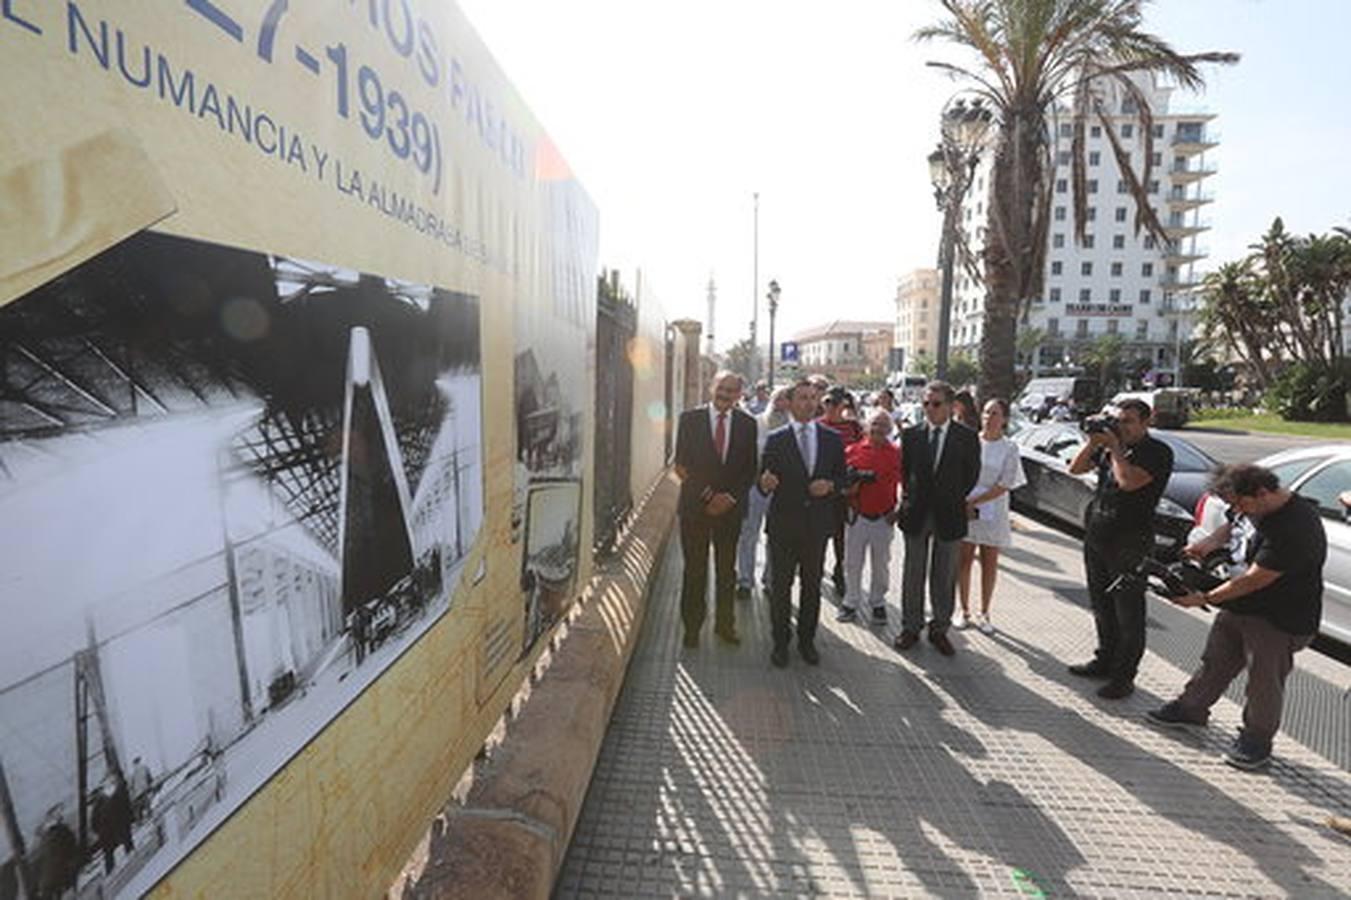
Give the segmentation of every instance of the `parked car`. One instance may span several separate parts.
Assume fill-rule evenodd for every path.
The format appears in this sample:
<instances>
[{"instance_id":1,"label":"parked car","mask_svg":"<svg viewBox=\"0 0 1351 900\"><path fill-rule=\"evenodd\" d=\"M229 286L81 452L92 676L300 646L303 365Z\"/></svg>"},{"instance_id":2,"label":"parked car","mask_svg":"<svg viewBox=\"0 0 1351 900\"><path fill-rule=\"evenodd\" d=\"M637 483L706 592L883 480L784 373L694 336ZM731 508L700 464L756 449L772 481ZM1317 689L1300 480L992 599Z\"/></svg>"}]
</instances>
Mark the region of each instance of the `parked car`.
<instances>
[{"instance_id":1,"label":"parked car","mask_svg":"<svg viewBox=\"0 0 1351 900\"><path fill-rule=\"evenodd\" d=\"M1182 428L1190 418L1192 405L1191 390L1175 388L1163 388L1158 390L1117 393L1111 400L1111 405L1118 405L1126 399L1140 399L1150 405L1153 414L1151 422L1154 426L1161 428Z\"/></svg>"},{"instance_id":2,"label":"parked car","mask_svg":"<svg viewBox=\"0 0 1351 900\"><path fill-rule=\"evenodd\" d=\"M1055 376L1051 377L1034 377L1026 384L1013 405L1034 421L1039 421L1045 418L1057 400L1073 401L1073 407L1080 416L1100 409L1103 402L1101 386L1096 379L1083 377Z\"/></svg>"},{"instance_id":3,"label":"parked car","mask_svg":"<svg viewBox=\"0 0 1351 900\"><path fill-rule=\"evenodd\" d=\"M1342 500L1343 494L1351 489L1351 444L1336 444L1304 447L1280 452L1262 459L1258 463L1274 472L1282 485L1317 503L1322 516L1328 541L1328 552L1324 570L1323 615L1319 633L1351 646L1351 511ZM1224 521L1225 502L1208 492L1198 506L1195 539L1207 534Z\"/></svg>"},{"instance_id":4,"label":"parked car","mask_svg":"<svg viewBox=\"0 0 1351 900\"><path fill-rule=\"evenodd\" d=\"M1018 508L1044 513L1080 528L1085 526L1088 507L1096 488L1096 472L1072 476L1068 467L1088 438L1074 423L1050 423L1027 427L1011 437L1019 448L1027 484L1013 492L1012 501ZM1184 545L1194 524L1193 510L1206 492L1211 474L1220 466L1217 461L1191 443L1170 433L1150 432L1153 436L1170 446L1174 455L1174 471L1155 510L1154 523L1155 555L1165 561L1173 560Z\"/></svg>"}]
</instances>

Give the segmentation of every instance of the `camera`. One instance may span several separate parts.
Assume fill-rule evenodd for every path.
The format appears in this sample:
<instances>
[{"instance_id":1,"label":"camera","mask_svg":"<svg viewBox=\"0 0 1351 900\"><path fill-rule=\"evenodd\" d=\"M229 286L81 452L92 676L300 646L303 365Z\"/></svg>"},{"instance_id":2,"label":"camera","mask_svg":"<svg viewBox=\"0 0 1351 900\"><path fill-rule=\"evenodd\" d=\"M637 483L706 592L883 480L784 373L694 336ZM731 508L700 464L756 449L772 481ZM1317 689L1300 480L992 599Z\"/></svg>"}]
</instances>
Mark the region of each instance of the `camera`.
<instances>
[{"instance_id":1,"label":"camera","mask_svg":"<svg viewBox=\"0 0 1351 900\"><path fill-rule=\"evenodd\" d=\"M846 471L846 486L850 487L861 484L870 484L876 482L877 478L877 473L873 470L859 469L852 467L848 467Z\"/></svg>"},{"instance_id":2,"label":"camera","mask_svg":"<svg viewBox=\"0 0 1351 900\"><path fill-rule=\"evenodd\" d=\"M1146 556L1136 566L1133 571L1120 575L1107 588L1108 594L1134 587L1140 587L1168 598L1180 597L1195 591L1208 591L1222 584L1226 579L1215 574L1210 569L1217 562L1209 559L1201 565L1187 561L1166 564Z\"/></svg>"},{"instance_id":3,"label":"camera","mask_svg":"<svg viewBox=\"0 0 1351 900\"><path fill-rule=\"evenodd\" d=\"M1085 418L1083 422L1083 429L1085 433L1090 434L1110 432L1114 434L1119 434L1119 423L1115 416L1107 414L1101 414Z\"/></svg>"}]
</instances>

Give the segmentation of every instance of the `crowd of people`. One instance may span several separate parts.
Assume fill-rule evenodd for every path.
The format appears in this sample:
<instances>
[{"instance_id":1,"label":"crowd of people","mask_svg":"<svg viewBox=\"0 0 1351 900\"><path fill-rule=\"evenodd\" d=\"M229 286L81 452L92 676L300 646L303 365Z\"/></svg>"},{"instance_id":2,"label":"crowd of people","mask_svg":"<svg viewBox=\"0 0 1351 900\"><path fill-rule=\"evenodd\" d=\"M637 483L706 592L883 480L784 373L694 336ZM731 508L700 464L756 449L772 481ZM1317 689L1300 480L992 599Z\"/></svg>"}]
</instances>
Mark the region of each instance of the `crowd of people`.
<instances>
[{"instance_id":1,"label":"crowd of people","mask_svg":"<svg viewBox=\"0 0 1351 900\"><path fill-rule=\"evenodd\" d=\"M680 415L676 446L681 544L685 562L681 599L685 648L698 649L706 614L710 544L713 558L715 635L724 644L739 645L736 600L750 598L758 585L768 598L775 667L788 667L794 637L801 660L812 666L821 662L816 640L828 548L833 556L829 579L839 601L836 621L885 626L895 532L902 534L901 624L892 641L896 651L912 652L924 637L944 657L957 654L948 631L969 628L995 635L994 603L1001 551L1011 545L1010 492L1025 484L1020 454L1007 434L1011 411L1007 399L990 397L979 407L971 394L935 380L925 387L920 420L906 424L890 391L878 391L862 409L851 392L815 375L771 391L762 383L746 398L741 377L725 370L714 376L710 402ZM1171 726L1201 725L1229 682L1246 668L1249 682L1244 731L1224 759L1244 769L1268 762L1293 654L1311 641L1319 620L1325 541L1292 542L1292 528L1323 534L1318 514L1280 488L1271 472L1252 465L1224 467L1212 490L1252 520L1254 531L1242 573L1213 589L1169 598L1181 606L1228 604L1213 628L1199 672L1180 697L1149 714L1154 723ZM1096 473L1096 487L1084 533L1084 574L1097 630L1094 658L1068 666L1070 674L1104 682L1095 693L1108 701L1130 696L1146 643L1146 579L1139 574L1153 550L1153 513L1174 466L1170 446L1149 434L1150 405L1128 398L1100 423L1089 423L1087 441L1068 468L1072 474ZM1184 555L1200 558L1228 539L1223 533L1186 548ZM980 565L978 607L971 595L976 563ZM767 559L756 565L762 531ZM797 584L797 614L792 613L793 584Z\"/></svg>"}]
</instances>

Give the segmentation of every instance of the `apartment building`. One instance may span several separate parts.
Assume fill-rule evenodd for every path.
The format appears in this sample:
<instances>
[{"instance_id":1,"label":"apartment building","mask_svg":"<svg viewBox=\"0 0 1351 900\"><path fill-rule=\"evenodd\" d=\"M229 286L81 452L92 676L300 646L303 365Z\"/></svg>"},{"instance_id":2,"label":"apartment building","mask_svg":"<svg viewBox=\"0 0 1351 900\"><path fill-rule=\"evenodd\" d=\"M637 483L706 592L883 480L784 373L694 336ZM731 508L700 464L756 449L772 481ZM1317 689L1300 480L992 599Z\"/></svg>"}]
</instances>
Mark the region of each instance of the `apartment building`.
<instances>
[{"instance_id":1,"label":"apartment building","mask_svg":"<svg viewBox=\"0 0 1351 900\"><path fill-rule=\"evenodd\" d=\"M903 368L910 371L919 357L935 358L939 325L940 275L936 269L922 268L909 272L899 280L895 299L896 315L894 345L902 351Z\"/></svg>"}]
</instances>

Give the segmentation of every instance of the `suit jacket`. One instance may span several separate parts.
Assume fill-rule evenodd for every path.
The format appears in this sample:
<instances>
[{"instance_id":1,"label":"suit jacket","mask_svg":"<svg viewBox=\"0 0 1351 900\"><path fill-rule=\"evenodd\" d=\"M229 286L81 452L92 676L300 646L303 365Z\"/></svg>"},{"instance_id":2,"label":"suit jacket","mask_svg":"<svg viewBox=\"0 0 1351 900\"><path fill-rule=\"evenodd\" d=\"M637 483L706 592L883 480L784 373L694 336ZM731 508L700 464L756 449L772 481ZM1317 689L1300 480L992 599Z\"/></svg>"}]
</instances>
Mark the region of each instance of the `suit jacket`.
<instances>
[{"instance_id":1,"label":"suit jacket","mask_svg":"<svg viewBox=\"0 0 1351 900\"><path fill-rule=\"evenodd\" d=\"M766 533L772 538L799 539L807 535L823 538L834 533L842 513L839 500L846 485L846 468L843 442L837 433L830 428L817 423L817 449L814 471L808 473L797 442L792 422L773 431L767 438L759 470L772 472L780 479L766 514ZM835 492L823 498L812 498L808 491L809 481L826 478L835 484Z\"/></svg>"},{"instance_id":2,"label":"suit jacket","mask_svg":"<svg viewBox=\"0 0 1351 900\"><path fill-rule=\"evenodd\" d=\"M727 515L740 518L745 516L748 492L756 476L757 428L755 420L748 414L738 409L729 410L726 460L720 459L716 451L708 407L704 405L681 413L678 425L675 462L687 471L681 486L678 507L681 516L703 515L703 506L712 494L725 492L733 496L738 506Z\"/></svg>"},{"instance_id":3,"label":"suit jacket","mask_svg":"<svg viewBox=\"0 0 1351 900\"><path fill-rule=\"evenodd\" d=\"M927 516L932 512L936 536L943 540L957 540L967 535L966 498L979 479L981 464L981 449L978 434L965 426L949 420L938 469L934 471L928 443L928 422L906 428L902 435L903 495L899 525L908 535L920 532Z\"/></svg>"}]
</instances>

